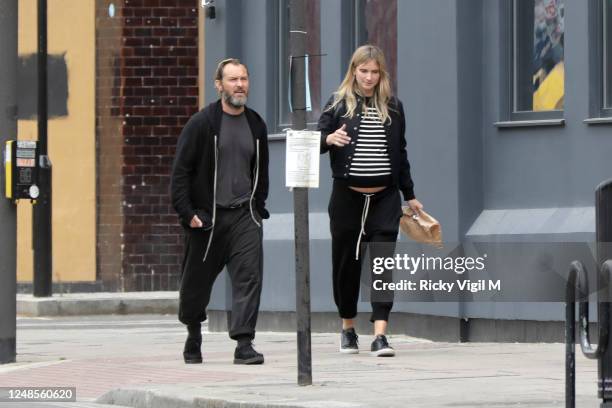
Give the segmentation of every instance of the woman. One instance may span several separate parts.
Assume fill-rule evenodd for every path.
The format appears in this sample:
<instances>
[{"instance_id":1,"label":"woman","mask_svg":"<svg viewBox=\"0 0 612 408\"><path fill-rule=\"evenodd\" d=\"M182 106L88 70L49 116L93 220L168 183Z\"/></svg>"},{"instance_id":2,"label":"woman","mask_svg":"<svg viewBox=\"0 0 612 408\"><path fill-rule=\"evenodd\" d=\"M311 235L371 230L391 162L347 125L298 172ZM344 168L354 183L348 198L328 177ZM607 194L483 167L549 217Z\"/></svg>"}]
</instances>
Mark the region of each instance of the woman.
<instances>
[{"instance_id":1,"label":"woman","mask_svg":"<svg viewBox=\"0 0 612 408\"><path fill-rule=\"evenodd\" d=\"M400 192L409 207L418 213L424 206L415 198L406 151L405 132L405 121L402 103L391 94L391 86L382 49L375 46L365 45L358 48L354 53L344 79L325 107L317 125L321 133L321 154L329 151L333 178L333 189L329 205L330 226L332 238L333 295L342 321L340 353L358 353L357 335L354 328L359 293L362 250L360 243L388 243L370 247L370 257L381 256L393 256L400 218L402 214ZM372 296L372 313L370 321L374 323L374 340L371 345L371 353L376 356L393 356L395 352L385 336L389 314L392 307L392 293L383 298ZM382 279L391 280L388 273Z\"/></svg>"}]
</instances>

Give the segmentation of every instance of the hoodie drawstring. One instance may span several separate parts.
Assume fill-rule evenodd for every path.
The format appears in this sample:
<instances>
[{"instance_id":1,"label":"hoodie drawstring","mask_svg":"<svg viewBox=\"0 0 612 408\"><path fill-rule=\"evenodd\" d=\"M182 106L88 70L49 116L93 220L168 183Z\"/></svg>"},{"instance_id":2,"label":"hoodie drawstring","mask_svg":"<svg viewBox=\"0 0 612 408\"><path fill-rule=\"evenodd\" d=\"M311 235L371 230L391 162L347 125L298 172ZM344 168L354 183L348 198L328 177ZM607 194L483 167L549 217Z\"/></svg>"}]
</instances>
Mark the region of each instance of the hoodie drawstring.
<instances>
[{"instance_id":1,"label":"hoodie drawstring","mask_svg":"<svg viewBox=\"0 0 612 408\"><path fill-rule=\"evenodd\" d=\"M362 236L366 234L365 229L365 225L369 209L371 198L374 194L363 194L365 198L363 207L362 212L361 223L361 227L356 247L355 258L357 261L359 258L359 253Z\"/></svg>"},{"instance_id":2,"label":"hoodie drawstring","mask_svg":"<svg viewBox=\"0 0 612 408\"><path fill-rule=\"evenodd\" d=\"M212 217L212 225L209 237L204 256L202 262L204 263L206 259L211 246L214 229L216 218L216 200L217 178L217 164L218 158L217 141L217 137L215 134L214 141L214 157L215 161L214 168L213 194Z\"/></svg>"},{"instance_id":3,"label":"hoodie drawstring","mask_svg":"<svg viewBox=\"0 0 612 408\"><path fill-rule=\"evenodd\" d=\"M249 202L249 207L252 219L257 226L261 228L261 224L260 224L255 217L253 207L253 201L257 187L259 175L259 140L256 140L256 149L255 176L252 191Z\"/></svg>"}]
</instances>

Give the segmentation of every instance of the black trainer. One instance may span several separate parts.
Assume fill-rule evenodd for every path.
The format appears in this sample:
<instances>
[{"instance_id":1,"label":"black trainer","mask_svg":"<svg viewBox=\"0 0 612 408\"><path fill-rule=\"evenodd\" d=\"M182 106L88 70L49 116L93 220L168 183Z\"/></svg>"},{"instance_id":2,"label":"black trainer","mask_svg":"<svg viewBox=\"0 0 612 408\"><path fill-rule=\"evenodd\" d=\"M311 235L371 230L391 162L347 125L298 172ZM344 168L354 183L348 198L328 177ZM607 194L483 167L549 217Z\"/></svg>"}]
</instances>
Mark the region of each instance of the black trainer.
<instances>
[{"instance_id":1,"label":"black trainer","mask_svg":"<svg viewBox=\"0 0 612 408\"><path fill-rule=\"evenodd\" d=\"M341 333L341 337L340 352L347 354L356 354L359 352L358 345L358 336L356 333L354 328L347 329L343 329Z\"/></svg>"},{"instance_id":2,"label":"black trainer","mask_svg":"<svg viewBox=\"0 0 612 408\"><path fill-rule=\"evenodd\" d=\"M247 365L264 364L264 358L263 354L257 352L253 347L252 343L247 344L236 348L234 354L234 364L243 364Z\"/></svg>"},{"instance_id":3,"label":"black trainer","mask_svg":"<svg viewBox=\"0 0 612 408\"><path fill-rule=\"evenodd\" d=\"M377 335L375 339L371 345L371 355L379 357L391 357L395 355L395 351L389 344L385 335Z\"/></svg>"},{"instance_id":4,"label":"black trainer","mask_svg":"<svg viewBox=\"0 0 612 408\"><path fill-rule=\"evenodd\" d=\"M187 340L186 340L183 353L184 361L187 364L198 364L203 362L202 358L201 349L202 338L200 334L200 336L188 335Z\"/></svg>"}]
</instances>

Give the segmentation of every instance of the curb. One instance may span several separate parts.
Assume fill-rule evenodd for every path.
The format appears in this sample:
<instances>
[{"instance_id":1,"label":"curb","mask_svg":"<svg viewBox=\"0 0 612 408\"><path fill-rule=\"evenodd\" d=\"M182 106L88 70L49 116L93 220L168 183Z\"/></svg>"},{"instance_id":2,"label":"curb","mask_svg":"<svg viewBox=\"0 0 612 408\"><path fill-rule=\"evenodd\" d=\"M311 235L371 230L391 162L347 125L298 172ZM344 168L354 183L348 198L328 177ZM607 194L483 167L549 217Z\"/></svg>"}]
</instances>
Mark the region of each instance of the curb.
<instances>
[{"instance_id":1,"label":"curb","mask_svg":"<svg viewBox=\"0 0 612 408\"><path fill-rule=\"evenodd\" d=\"M246 401L211 398L195 397L191 399L171 396L158 391L139 389L114 389L99 397L95 402L100 404L119 405L127 406L135 408L327 408L339 406L337 402L323 401L309 401L302 404L289 403L284 400L276 402L269 400L265 402ZM353 404L343 404L339 404L344 407L356 407L361 405Z\"/></svg>"},{"instance_id":2,"label":"curb","mask_svg":"<svg viewBox=\"0 0 612 408\"><path fill-rule=\"evenodd\" d=\"M30 295L17 295L17 315L27 317L59 316L97 315L116 314L176 314L178 310L178 292L137 292L132 293L102 293L80 294L65 294L47 298L37 298Z\"/></svg>"},{"instance_id":3,"label":"curb","mask_svg":"<svg viewBox=\"0 0 612 408\"><path fill-rule=\"evenodd\" d=\"M95 400L96 403L105 404L126 406L136 408L168 408L172 407L179 408L189 408L196 407L193 400L185 399L156 393L152 391L129 389L116 389L108 392Z\"/></svg>"}]
</instances>

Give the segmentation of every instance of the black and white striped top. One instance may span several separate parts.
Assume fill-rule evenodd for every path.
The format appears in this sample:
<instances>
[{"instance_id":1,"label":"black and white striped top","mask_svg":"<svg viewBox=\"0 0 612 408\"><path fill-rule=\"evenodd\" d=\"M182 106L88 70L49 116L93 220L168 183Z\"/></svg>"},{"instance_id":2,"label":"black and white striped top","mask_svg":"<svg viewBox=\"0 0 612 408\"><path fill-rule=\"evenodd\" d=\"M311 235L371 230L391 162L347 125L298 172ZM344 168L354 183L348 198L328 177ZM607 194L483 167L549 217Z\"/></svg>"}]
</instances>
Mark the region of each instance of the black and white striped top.
<instances>
[{"instance_id":1,"label":"black and white striped top","mask_svg":"<svg viewBox=\"0 0 612 408\"><path fill-rule=\"evenodd\" d=\"M357 138L355 151L350 164L349 173L349 185L357 187L370 187L387 186L391 184L391 167L386 138L385 129L377 113L375 108L367 107L361 119Z\"/></svg>"}]
</instances>

